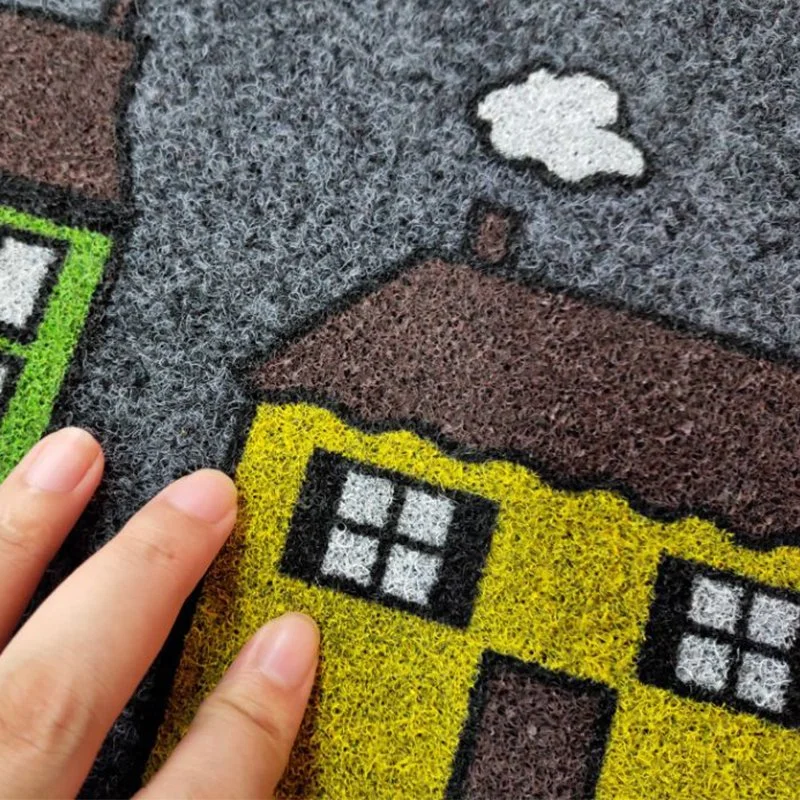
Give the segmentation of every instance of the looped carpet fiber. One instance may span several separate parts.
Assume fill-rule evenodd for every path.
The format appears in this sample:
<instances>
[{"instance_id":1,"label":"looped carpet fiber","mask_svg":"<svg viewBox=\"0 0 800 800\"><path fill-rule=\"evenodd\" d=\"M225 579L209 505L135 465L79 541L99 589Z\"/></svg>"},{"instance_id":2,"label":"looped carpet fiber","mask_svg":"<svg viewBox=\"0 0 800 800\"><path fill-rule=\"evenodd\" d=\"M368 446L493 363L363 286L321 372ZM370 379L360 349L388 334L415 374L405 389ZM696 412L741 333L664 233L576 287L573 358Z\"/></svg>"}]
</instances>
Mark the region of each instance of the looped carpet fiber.
<instances>
[{"instance_id":1,"label":"looped carpet fiber","mask_svg":"<svg viewBox=\"0 0 800 800\"><path fill-rule=\"evenodd\" d=\"M795 2L456 2L290 0L7 0L0 4L0 468L4 475L47 428L74 423L95 431L107 450L109 470L102 492L49 572L39 597L109 538L142 501L175 477L206 464L234 473L242 496L237 531L182 616L164 652L111 733L83 793L98 797L129 795L167 756L246 637L268 618L289 608L313 613L323 632L322 660L311 707L279 795L300 798L793 798L800 764L800 427L799 241L800 195L800 9Z\"/></svg>"}]
</instances>

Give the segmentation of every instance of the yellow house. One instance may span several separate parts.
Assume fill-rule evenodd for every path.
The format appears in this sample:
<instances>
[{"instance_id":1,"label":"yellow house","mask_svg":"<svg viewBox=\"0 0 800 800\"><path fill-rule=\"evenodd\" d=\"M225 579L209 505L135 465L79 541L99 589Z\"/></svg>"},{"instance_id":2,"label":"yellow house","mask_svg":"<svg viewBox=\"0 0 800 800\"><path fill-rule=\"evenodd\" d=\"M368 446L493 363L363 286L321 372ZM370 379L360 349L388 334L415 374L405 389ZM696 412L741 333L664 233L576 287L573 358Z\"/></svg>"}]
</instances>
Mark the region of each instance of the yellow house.
<instances>
[{"instance_id":1,"label":"yellow house","mask_svg":"<svg viewBox=\"0 0 800 800\"><path fill-rule=\"evenodd\" d=\"M234 540L210 574L198 604L152 764L157 766L182 734L202 696L215 684L239 647L263 621L288 609L304 610L319 620L323 635L322 662L313 704L280 796L342 798L546 797L655 798L755 797L794 798L800 769L800 702L797 685L800 647L800 549L763 543L759 548L704 518L670 513L667 483L633 492L558 482L551 464L475 438L447 424L447 415L415 421L396 401L389 411L380 406L388 380L404 385L406 365L371 363L355 376L347 369L348 341L310 330L259 376L260 395L237 472L243 512ZM407 293L415 278L401 275L393 285L412 318L419 318L428 290L444 278L501 282L506 279L436 262L420 269L435 273L427 291ZM425 396L433 393L430 361L420 347L411 371ZM372 292L364 298L366 319L394 312ZM698 390L682 409L721 398ZM462 285L458 314L476 320ZM664 464L682 453L662 441ZM500 431L502 418L481 423L480 431ZM691 350L693 340L672 333L676 347ZM714 356L731 369L725 349L715 344ZM575 447L576 459L590 456L590 443ZM761 394L769 396L771 378L762 374ZM345 396L345 382L366 394ZM704 381L708 363L690 380ZM298 366L305 359L316 384ZM493 332L494 353L504 346ZM358 335L375 342L374 330ZM371 420L359 401L375 410Z\"/></svg>"}]
</instances>

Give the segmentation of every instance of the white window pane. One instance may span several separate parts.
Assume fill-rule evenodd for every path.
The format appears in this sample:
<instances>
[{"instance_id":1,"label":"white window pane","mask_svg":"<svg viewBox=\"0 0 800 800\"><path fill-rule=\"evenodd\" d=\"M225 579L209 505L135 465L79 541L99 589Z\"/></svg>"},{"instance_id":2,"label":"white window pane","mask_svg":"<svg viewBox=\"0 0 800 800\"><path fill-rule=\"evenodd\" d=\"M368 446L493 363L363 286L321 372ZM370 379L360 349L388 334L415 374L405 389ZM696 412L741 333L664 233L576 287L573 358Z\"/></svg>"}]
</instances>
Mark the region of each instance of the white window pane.
<instances>
[{"instance_id":1,"label":"white window pane","mask_svg":"<svg viewBox=\"0 0 800 800\"><path fill-rule=\"evenodd\" d=\"M398 533L411 539L429 544L440 548L445 545L454 510L454 502L447 497L434 495L413 489L408 489L398 522Z\"/></svg>"},{"instance_id":2,"label":"white window pane","mask_svg":"<svg viewBox=\"0 0 800 800\"><path fill-rule=\"evenodd\" d=\"M800 622L800 607L789 601L759 593L755 593L748 621L747 635L751 640L787 650L793 645Z\"/></svg>"},{"instance_id":3,"label":"white window pane","mask_svg":"<svg viewBox=\"0 0 800 800\"><path fill-rule=\"evenodd\" d=\"M736 691L738 697L759 707L778 713L783 711L785 704L785 695L791 679L789 666L785 662L757 653L748 652L743 655L742 662L739 670Z\"/></svg>"},{"instance_id":4,"label":"white window pane","mask_svg":"<svg viewBox=\"0 0 800 800\"><path fill-rule=\"evenodd\" d=\"M350 531L344 525L337 525L330 531L328 547L321 568L322 574L347 578L361 585L366 586L370 584L372 568L377 558L379 544L377 539L356 534Z\"/></svg>"},{"instance_id":5,"label":"white window pane","mask_svg":"<svg viewBox=\"0 0 800 800\"><path fill-rule=\"evenodd\" d=\"M384 592L407 601L423 605L428 603L431 590L437 580L442 560L440 557L428 554L397 544L391 549L381 587Z\"/></svg>"},{"instance_id":6,"label":"white window pane","mask_svg":"<svg viewBox=\"0 0 800 800\"><path fill-rule=\"evenodd\" d=\"M343 518L359 524L370 525L374 527L383 527L387 522L394 494L393 484L388 479L365 475L352 469L348 474L344 485L337 512Z\"/></svg>"},{"instance_id":7,"label":"white window pane","mask_svg":"<svg viewBox=\"0 0 800 800\"><path fill-rule=\"evenodd\" d=\"M725 687L730 666L732 653L731 645L719 642L711 638L698 636L693 634L685 634L681 641L678 650L676 676L681 682L698 686L711 691L719 692Z\"/></svg>"},{"instance_id":8,"label":"white window pane","mask_svg":"<svg viewBox=\"0 0 800 800\"><path fill-rule=\"evenodd\" d=\"M0 322L20 328L25 327L34 309L43 282L47 275L49 267L56 258L56 254L47 248L22 242L10 237L5 237L0 248Z\"/></svg>"},{"instance_id":9,"label":"white window pane","mask_svg":"<svg viewBox=\"0 0 800 800\"><path fill-rule=\"evenodd\" d=\"M697 576L693 582L691 604L689 616L696 623L732 633L734 633L741 610L743 588L719 580L715 580L702 576Z\"/></svg>"}]
</instances>

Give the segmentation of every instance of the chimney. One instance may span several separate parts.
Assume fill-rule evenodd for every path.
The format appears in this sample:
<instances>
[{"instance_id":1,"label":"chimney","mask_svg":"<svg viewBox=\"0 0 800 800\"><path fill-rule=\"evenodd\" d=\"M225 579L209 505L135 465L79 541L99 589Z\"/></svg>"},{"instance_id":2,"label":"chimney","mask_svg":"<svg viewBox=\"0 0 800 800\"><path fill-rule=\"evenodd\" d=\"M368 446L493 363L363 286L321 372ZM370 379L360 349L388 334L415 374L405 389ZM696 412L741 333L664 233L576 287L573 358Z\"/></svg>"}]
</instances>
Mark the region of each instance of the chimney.
<instances>
[{"instance_id":1,"label":"chimney","mask_svg":"<svg viewBox=\"0 0 800 800\"><path fill-rule=\"evenodd\" d=\"M472 249L478 260L489 265L497 265L508 257L514 232L516 228L516 216L513 211L488 206L480 204L473 213L473 236Z\"/></svg>"}]
</instances>

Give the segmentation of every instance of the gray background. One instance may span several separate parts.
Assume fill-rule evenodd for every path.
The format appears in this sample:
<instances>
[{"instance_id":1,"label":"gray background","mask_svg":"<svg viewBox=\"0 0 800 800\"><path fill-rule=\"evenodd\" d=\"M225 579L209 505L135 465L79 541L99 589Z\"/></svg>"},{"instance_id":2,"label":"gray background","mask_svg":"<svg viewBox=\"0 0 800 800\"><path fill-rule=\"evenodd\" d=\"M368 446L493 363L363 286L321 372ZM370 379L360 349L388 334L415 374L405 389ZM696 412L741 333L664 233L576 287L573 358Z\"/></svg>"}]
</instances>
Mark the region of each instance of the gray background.
<instances>
[{"instance_id":1,"label":"gray background","mask_svg":"<svg viewBox=\"0 0 800 800\"><path fill-rule=\"evenodd\" d=\"M460 246L472 200L480 198L519 209L525 224L519 271L766 347L799 353L797 221L800 216L800 4L796 1L541 2L517 1L406 2L149 0L139 26L152 41L129 115L137 220L109 305L79 358L80 381L63 401L59 417L97 430L107 447L110 474L87 539L90 549L105 541L142 501L174 477L200 465L222 465L240 431L245 402L231 367L269 352L277 337L361 282L387 271L421 247L445 253ZM483 88L539 61L607 76L625 98L630 133L647 153L652 178L638 189L615 184L582 190L547 183L534 171L505 164L485 147L469 117L470 103ZM104 757L96 792L113 793L138 737L129 710Z\"/></svg>"}]
</instances>

